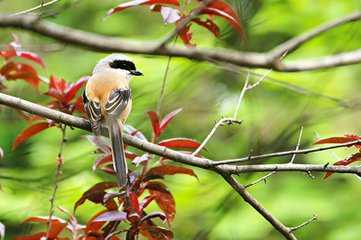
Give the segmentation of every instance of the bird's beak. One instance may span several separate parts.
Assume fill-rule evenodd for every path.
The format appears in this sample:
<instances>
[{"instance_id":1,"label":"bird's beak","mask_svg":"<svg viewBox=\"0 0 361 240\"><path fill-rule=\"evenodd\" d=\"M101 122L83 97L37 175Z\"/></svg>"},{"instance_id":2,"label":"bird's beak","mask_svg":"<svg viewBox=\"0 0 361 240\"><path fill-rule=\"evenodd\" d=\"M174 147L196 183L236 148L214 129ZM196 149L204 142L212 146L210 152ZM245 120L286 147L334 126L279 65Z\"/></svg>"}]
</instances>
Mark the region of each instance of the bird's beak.
<instances>
[{"instance_id":1,"label":"bird's beak","mask_svg":"<svg viewBox=\"0 0 361 240\"><path fill-rule=\"evenodd\" d=\"M131 75L138 76L143 76L143 73L139 71L135 70L131 70L130 73Z\"/></svg>"}]
</instances>

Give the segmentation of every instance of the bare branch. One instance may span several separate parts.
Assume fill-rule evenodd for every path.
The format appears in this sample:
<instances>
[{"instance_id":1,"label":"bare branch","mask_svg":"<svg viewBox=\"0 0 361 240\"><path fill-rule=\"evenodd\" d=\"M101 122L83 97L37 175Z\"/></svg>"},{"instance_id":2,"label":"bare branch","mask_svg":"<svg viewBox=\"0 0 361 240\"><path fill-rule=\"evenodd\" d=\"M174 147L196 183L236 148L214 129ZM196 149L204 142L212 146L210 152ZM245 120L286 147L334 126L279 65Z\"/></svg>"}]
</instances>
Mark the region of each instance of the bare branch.
<instances>
[{"instance_id":1,"label":"bare branch","mask_svg":"<svg viewBox=\"0 0 361 240\"><path fill-rule=\"evenodd\" d=\"M236 123L237 124L241 124L241 121L236 120L232 118L222 118L216 123L210 132L206 137L201 144L192 154L192 156L194 156L198 154L205 146L214 134L220 125L221 126L222 126L226 124L228 125Z\"/></svg>"},{"instance_id":2,"label":"bare branch","mask_svg":"<svg viewBox=\"0 0 361 240\"><path fill-rule=\"evenodd\" d=\"M246 89L247 91L252 89L258 86L261 82L265 80L265 79L269 74L270 73L272 72L272 69L269 70L264 74L254 83L246 87L248 88Z\"/></svg>"},{"instance_id":3,"label":"bare branch","mask_svg":"<svg viewBox=\"0 0 361 240\"><path fill-rule=\"evenodd\" d=\"M250 172L269 172L273 171L280 172L304 172L308 174L311 172L329 172L346 173L350 173L355 174L361 176L361 166L343 166L324 164L290 164L286 163L284 164L268 164L246 165L224 165L216 166L220 169L226 172L236 174Z\"/></svg>"},{"instance_id":4,"label":"bare branch","mask_svg":"<svg viewBox=\"0 0 361 240\"><path fill-rule=\"evenodd\" d=\"M315 214L313 217L301 224L297 226L293 227L290 228L290 231L293 232L299 230L299 229L304 227L309 224L312 223L312 222L317 220L317 216Z\"/></svg>"},{"instance_id":5,"label":"bare branch","mask_svg":"<svg viewBox=\"0 0 361 240\"><path fill-rule=\"evenodd\" d=\"M223 177L236 192L249 204L259 213L269 222L271 223L273 227L283 235L286 239L291 240L298 240L292 232L291 229L286 226L276 218L269 212L247 191L246 191L245 187L238 182L234 177L223 173L220 173Z\"/></svg>"},{"instance_id":6,"label":"bare branch","mask_svg":"<svg viewBox=\"0 0 361 240\"><path fill-rule=\"evenodd\" d=\"M293 171L304 172L327 172L348 173L361 175L361 167L357 166L343 166L324 164L270 164L248 165L225 165L215 166L213 161L206 158L202 158L183 153L149 142L141 140L133 136L124 134L124 140L126 144L147 152L165 157L178 162L214 171L219 171L237 174L251 172L269 172L274 171L281 172L285 171L289 172ZM87 120L48 108L19 98L0 93L0 104L6 105L11 107L44 117L69 126L91 131L90 123ZM361 143L361 140L343 144L343 147ZM329 147L319 148L317 151L327 150L335 147L334 145ZM292 155L295 151L288 151L286 155ZM274 154L278 155L281 153L275 153ZM312 152L316 152L314 148ZM306 150L298 150L302 152Z\"/></svg>"},{"instance_id":7,"label":"bare branch","mask_svg":"<svg viewBox=\"0 0 361 240\"><path fill-rule=\"evenodd\" d=\"M339 148L352 146L356 144L360 144L361 140L354 140L356 141L351 141L346 143L336 144L328 146L311 148L298 150L292 150L279 152L264 154L259 155L251 156L250 155L242 158L217 161L216 161L211 164L215 166L227 164L234 164L255 160L265 159L269 158L287 156L297 154L306 154L316 152L324 151L326 150Z\"/></svg>"},{"instance_id":8,"label":"bare branch","mask_svg":"<svg viewBox=\"0 0 361 240\"><path fill-rule=\"evenodd\" d=\"M295 150L296 151L300 150L299 149L302 136L303 132L303 126L301 126L300 131L298 138L297 144ZM293 163L295 159L297 154L293 154L291 159L289 163L292 164L293 164Z\"/></svg>"},{"instance_id":9,"label":"bare branch","mask_svg":"<svg viewBox=\"0 0 361 240\"><path fill-rule=\"evenodd\" d=\"M216 49L194 48L177 47L177 46L170 47L166 46L159 48L159 43L155 42L137 41L111 37L78 30L63 26L44 20L32 15L22 15L16 16L0 15L0 27L5 28L11 27L28 30L34 32L56 39L63 42L98 51L107 52L126 52L130 53L169 56L181 57L201 61L229 63L239 66L255 68L264 68L284 72L306 71L334 67L355 64L361 62L361 49L338 54L325 56L313 59L303 59L295 61L289 61L286 63L280 62L280 56L271 52L266 53L244 52L220 48ZM355 21L361 19L361 13L359 12L352 15L352 20ZM301 42L306 42L307 39Z\"/></svg>"},{"instance_id":10,"label":"bare branch","mask_svg":"<svg viewBox=\"0 0 361 240\"><path fill-rule=\"evenodd\" d=\"M59 1L60 0L54 0L50 1L46 3L43 1L41 1L41 3L39 5L29 9L18 12L10 15L11 16L16 16L26 14L28 14L35 11L40 9L44 7L47 7Z\"/></svg>"},{"instance_id":11,"label":"bare branch","mask_svg":"<svg viewBox=\"0 0 361 240\"><path fill-rule=\"evenodd\" d=\"M170 56L169 55L167 62L165 70L161 87L159 99L158 97L157 110L158 115L160 115L161 107L164 97L166 85L168 74L172 57Z\"/></svg>"},{"instance_id":12,"label":"bare branch","mask_svg":"<svg viewBox=\"0 0 361 240\"><path fill-rule=\"evenodd\" d=\"M239 96L237 104L234 112L233 119L237 119L237 118L241 104L243 100L243 98L248 88L249 78L250 75L248 71L244 85Z\"/></svg>"},{"instance_id":13,"label":"bare branch","mask_svg":"<svg viewBox=\"0 0 361 240\"><path fill-rule=\"evenodd\" d=\"M271 70L265 74L258 80L253 84L249 86L249 75L248 73L244 84L239 96L235 110L232 118L223 118L218 121L214 126L210 132L199 147L192 153L193 156L197 155L205 146L214 134L218 128L218 127L226 124L229 125L236 123L240 125L241 121L237 119L237 116L243 99L246 92L252 89L260 84L271 71Z\"/></svg>"},{"instance_id":14,"label":"bare branch","mask_svg":"<svg viewBox=\"0 0 361 240\"><path fill-rule=\"evenodd\" d=\"M323 33L341 25L351 22L356 21L361 19L361 12L357 12L355 13L322 25L309 31L291 39L283 43L272 50L271 53L275 58L278 57L287 52L288 54L294 51L303 44L308 41L309 41Z\"/></svg>"},{"instance_id":15,"label":"bare branch","mask_svg":"<svg viewBox=\"0 0 361 240\"><path fill-rule=\"evenodd\" d=\"M264 181L265 184L266 182L266 180L274 174L277 172L275 171L273 171L258 179L253 182L249 183L250 184L245 185L245 188L248 188L257 184L260 182Z\"/></svg>"}]
</instances>

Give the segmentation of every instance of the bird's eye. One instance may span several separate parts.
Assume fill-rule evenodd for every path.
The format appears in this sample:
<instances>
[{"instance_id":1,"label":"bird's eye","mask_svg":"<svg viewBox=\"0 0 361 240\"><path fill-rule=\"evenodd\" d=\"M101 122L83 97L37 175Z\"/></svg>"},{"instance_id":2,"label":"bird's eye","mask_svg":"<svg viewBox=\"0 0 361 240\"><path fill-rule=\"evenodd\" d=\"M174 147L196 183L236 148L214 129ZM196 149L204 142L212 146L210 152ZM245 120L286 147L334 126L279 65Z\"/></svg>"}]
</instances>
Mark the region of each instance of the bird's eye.
<instances>
[{"instance_id":1,"label":"bird's eye","mask_svg":"<svg viewBox=\"0 0 361 240\"><path fill-rule=\"evenodd\" d=\"M129 71L136 70L135 64L133 62L125 60L115 60L111 62L110 61L109 65L111 68L118 69L128 70Z\"/></svg>"}]
</instances>

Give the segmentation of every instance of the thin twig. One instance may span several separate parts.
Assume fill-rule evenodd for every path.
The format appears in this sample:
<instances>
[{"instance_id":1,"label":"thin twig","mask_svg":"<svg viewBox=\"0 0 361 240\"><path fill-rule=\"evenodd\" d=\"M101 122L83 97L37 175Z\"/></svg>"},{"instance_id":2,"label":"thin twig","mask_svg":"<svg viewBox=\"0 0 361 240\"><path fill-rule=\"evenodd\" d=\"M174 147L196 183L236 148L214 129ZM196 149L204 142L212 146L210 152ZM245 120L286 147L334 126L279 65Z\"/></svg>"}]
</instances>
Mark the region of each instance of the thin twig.
<instances>
[{"instance_id":1,"label":"thin twig","mask_svg":"<svg viewBox=\"0 0 361 240\"><path fill-rule=\"evenodd\" d=\"M170 66L170 63L172 58L170 55L168 58L166 67L162 83L160 94L157 105L157 112L159 116L160 114L162 102L164 98L166 83L169 70Z\"/></svg>"},{"instance_id":2,"label":"thin twig","mask_svg":"<svg viewBox=\"0 0 361 240\"><path fill-rule=\"evenodd\" d=\"M337 104L342 107L346 108L350 108L351 106L346 100L323 94L319 92L304 88L294 84L281 80L272 77L266 76L265 80L269 83L277 85L282 87L286 89L297 93L300 94L317 97L329 100L336 103ZM265 74L261 74L239 66L233 64L227 63L217 62L219 61L208 60L211 62L215 64L219 68L232 72L232 73L243 74L245 75L250 74L257 77L261 77Z\"/></svg>"},{"instance_id":3,"label":"thin twig","mask_svg":"<svg viewBox=\"0 0 361 240\"><path fill-rule=\"evenodd\" d=\"M303 132L303 126L301 126L300 131L298 138L297 144L295 150L296 151L300 150L299 149L302 136ZM292 164L293 164L293 163L295 159L297 154L293 154L291 159L289 163Z\"/></svg>"},{"instance_id":4,"label":"thin twig","mask_svg":"<svg viewBox=\"0 0 361 240\"><path fill-rule=\"evenodd\" d=\"M361 12L357 12L353 14L351 14L346 16L332 21L321 25L311 30L293 38L281 44L276 47L271 51L271 55L273 55L273 57L282 56L285 52L290 53L294 51L307 41L309 41L323 33L341 25L351 22L359 20L361 17Z\"/></svg>"},{"instance_id":5,"label":"thin twig","mask_svg":"<svg viewBox=\"0 0 361 240\"><path fill-rule=\"evenodd\" d=\"M43 1L41 1L40 5L34 7L26 10L21 11L16 13L10 14L10 16L16 16L30 13L40 9L44 7L47 7L59 1L60 0L53 0L51 1L50 1L46 3Z\"/></svg>"},{"instance_id":6,"label":"thin twig","mask_svg":"<svg viewBox=\"0 0 361 240\"><path fill-rule=\"evenodd\" d=\"M352 146L361 143L361 140L354 140L356 141L352 141L345 143L336 144L328 146L311 148L304 149L298 150L293 150L270 153L252 156L248 156L236 159L230 159L226 160L216 161L211 164L214 166L228 164L235 164L249 161L265 159L269 158L287 156L297 154L306 154L314 152L318 152L327 150L332 149L346 147Z\"/></svg>"},{"instance_id":7,"label":"thin twig","mask_svg":"<svg viewBox=\"0 0 361 240\"><path fill-rule=\"evenodd\" d=\"M312 223L312 222L317 220L317 216L315 215L313 215L313 217L303 223L299 225L294 227L290 227L290 232L293 232L299 230L299 229L304 227L309 224Z\"/></svg>"},{"instance_id":8,"label":"thin twig","mask_svg":"<svg viewBox=\"0 0 361 240\"><path fill-rule=\"evenodd\" d=\"M262 76L255 84L251 85L249 85L249 75L248 73L244 84L238 99L236 107L234 112L233 117L225 118L220 119L214 126L210 132L200 145L192 154L192 156L194 156L198 154L205 146L214 134L218 128L218 127L223 125L225 124L230 125L235 123L240 124L242 120L238 120L237 117L238 113L246 91L248 91L259 85L266 77L271 71L268 71L266 74L262 75Z\"/></svg>"},{"instance_id":9,"label":"thin twig","mask_svg":"<svg viewBox=\"0 0 361 240\"><path fill-rule=\"evenodd\" d=\"M223 118L218 121L217 122L209 133L206 137L202 142L200 146L192 153L192 156L196 156L205 146L214 134L218 128L218 127L226 124L229 125L235 123L239 124L242 122L237 120L236 120L233 118Z\"/></svg>"},{"instance_id":10,"label":"thin twig","mask_svg":"<svg viewBox=\"0 0 361 240\"><path fill-rule=\"evenodd\" d=\"M249 77L250 75L248 71L244 85L239 96L235 111L234 112L233 119L237 119L237 118L241 104L246 91L247 91L249 82Z\"/></svg>"},{"instance_id":11,"label":"thin twig","mask_svg":"<svg viewBox=\"0 0 361 240\"><path fill-rule=\"evenodd\" d=\"M265 184L266 182L266 180L274 174L277 172L275 171L273 171L258 179L253 182L250 183L244 186L246 188L248 188L257 184L262 181L264 181Z\"/></svg>"},{"instance_id":12,"label":"thin twig","mask_svg":"<svg viewBox=\"0 0 361 240\"><path fill-rule=\"evenodd\" d=\"M265 74L261 75L261 76L256 82L252 84L247 87L247 91L252 89L258 86L261 82L265 80L272 71L272 69L268 70Z\"/></svg>"},{"instance_id":13,"label":"thin twig","mask_svg":"<svg viewBox=\"0 0 361 240\"><path fill-rule=\"evenodd\" d=\"M172 56L169 56L167 62L166 67L163 78L160 94L157 105L157 111L159 117L161 113L161 106L164 98L166 85L171 62ZM174 41L173 45L175 44L177 40L177 35Z\"/></svg>"},{"instance_id":14,"label":"thin twig","mask_svg":"<svg viewBox=\"0 0 361 240\"><path fill-rule=\"evenodd\" d=\"M227 174L221 173L220 173L223 177L236 192L250 205L259 213L269 222L271 223L273 227L283 235L286 239L291 240L295 240L297 239L293 233L292 233L291 229L286 226L275 217L266 209L247 191L246 191L245 187L238 182L234 177Z\"/></svg>"},{"instance_id":15,"label":"thin twig","mask_svg":"<svg viewBox=\"0 0 361 240\"><path fill-rule=\"evenodd\" d=\"M61 174L61 168L63 164L63 151L66 140L66 125L61 124L60 127L62 135L61 141L60 143L59 152L56 161L56 169L54 183L53 191L51 196L49 200L50 201L50 205L48 223L48 228L47 232L46 239L48 239L51 231L52 220L54 212L54 207L56 198L56 194L59 186L59 182Z\"/></svg>"}]
</instances>

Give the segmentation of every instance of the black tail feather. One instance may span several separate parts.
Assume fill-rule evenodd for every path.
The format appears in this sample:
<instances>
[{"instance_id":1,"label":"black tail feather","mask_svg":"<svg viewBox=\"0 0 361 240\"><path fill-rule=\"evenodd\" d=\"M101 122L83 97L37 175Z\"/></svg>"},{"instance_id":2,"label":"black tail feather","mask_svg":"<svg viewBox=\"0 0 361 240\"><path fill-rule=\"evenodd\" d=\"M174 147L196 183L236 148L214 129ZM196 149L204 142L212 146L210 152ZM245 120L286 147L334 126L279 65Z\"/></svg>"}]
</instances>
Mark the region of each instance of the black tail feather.
<instances>
[{"instance_id":1,"label":"black tail feather","mask_svg":"<svg viewBox=\"0 0 361 240\"><path fill-rule=\"evenodd\" d=\"M117 179L120 186L125 186L127 183L127 175L128 171L125 154L124 150L124 146L122 138L122 130L120 125L117 120L107 120L109 135L111 142L112 150L113 162L113 166L116 173Z\"/></svg>"}]
</instances>

